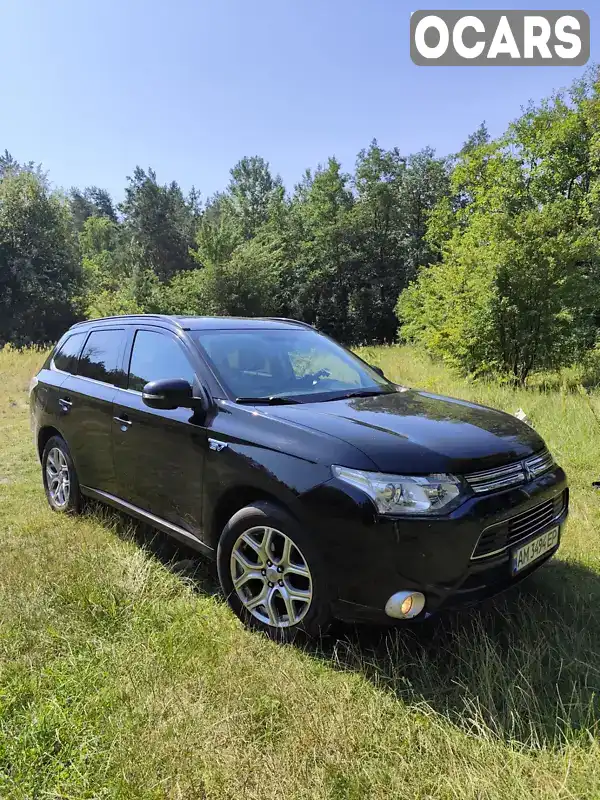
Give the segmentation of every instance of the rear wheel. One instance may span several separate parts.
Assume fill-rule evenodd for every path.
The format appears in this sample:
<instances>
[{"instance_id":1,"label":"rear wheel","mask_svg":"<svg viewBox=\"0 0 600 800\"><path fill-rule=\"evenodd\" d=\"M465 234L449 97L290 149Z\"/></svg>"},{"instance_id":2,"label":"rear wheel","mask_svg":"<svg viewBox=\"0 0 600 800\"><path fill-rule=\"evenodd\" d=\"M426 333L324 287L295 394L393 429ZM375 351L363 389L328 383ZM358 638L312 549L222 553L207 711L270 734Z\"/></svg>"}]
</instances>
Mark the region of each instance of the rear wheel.
<instances>
[{"instance_id":1,"label":"rear wheel","mask_svg":"<svg viewBox=\"0 0 600 800\"><path fill-rule=\"evenodd\" d=\"M271 503L261 502L242 508L230 520L222 533L218 548L218 568L221 585L231 608L248 626L262 630L273 638L284 641L291 641L301 632L311 636L318 636L326 631L331 621L329 589L321 556L310 537L287 512Z\"/></svg>"},{"instance_id":2,"label":"rear wheel","mask_svg":"<svg viewBox=\"0 0 600 800\"><path fill-rule=\"evenodd\" d=\"M81 494L75 468L66 442L60 436L52 436L46 444L42 456L42 465L43 479L46 496L49 504L52 509L59 512L78 512L81 507Z\"/></svg>"}]
</instances>

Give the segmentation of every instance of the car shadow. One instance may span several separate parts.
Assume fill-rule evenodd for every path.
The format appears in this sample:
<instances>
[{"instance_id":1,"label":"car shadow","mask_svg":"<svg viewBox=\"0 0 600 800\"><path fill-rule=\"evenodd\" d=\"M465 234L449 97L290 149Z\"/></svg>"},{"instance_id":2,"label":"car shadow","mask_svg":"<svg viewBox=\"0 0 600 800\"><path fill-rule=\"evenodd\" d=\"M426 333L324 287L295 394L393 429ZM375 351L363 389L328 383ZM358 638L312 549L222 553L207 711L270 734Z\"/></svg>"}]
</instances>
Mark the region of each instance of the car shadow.
<instances>
[{"instance_id":1,"label":"car shadow","mask_svg":"<svg viewBox=\"0 0 600 800\"><path fill-rule=\"evenodd\" d=\"M132 541L150 557L156 560L165 568L190 584L194 590L201 594L220 595L220 587L215 564L192 548L185 545L174 538L133 517L93 500L88 500L87 512L96 519L101 518L123 541Z\"/></svg>"},{"instance_id":2,"label":"car shadow","mask_svg":"<svg viewBox=\"0 0 600 800\"><path fill-rule=\"evenodd\" d=\"M335 670L357 672L380 690L392 693L397 699L426 713L433 711L470 734L485 735L535 748L550 745L559 747L576 739L585 745L600 737L600 575L580 564L554 559L514 589L465 611L443 613L422 623L383 627L337 623L328 636L316 641L299 641L296 646ZM221 594L215 565L188 547L148 525L99 505L90 509L95 516L102 515L120 537L134 543L201 594Z\"/></svg>"},{"instance_id":3,"label":"car shadow","mask_svg":"<svg viewBox=\"0 0 600 800\"><path fill-rule=\"evenodd\" d=\"M390 692L404 702L442 715L455 725L471 733L482 733L535 748L545 745L561 746L575 739L587 744L600 737L600 575L578 564L557 560L550 562L516 588L477 607L458 612L447 612L418 625L405 625L392 628L337 626L333 636L311 647L312 654L340 670L358 672L378 688Z\"/></svg>"}]
</instances>

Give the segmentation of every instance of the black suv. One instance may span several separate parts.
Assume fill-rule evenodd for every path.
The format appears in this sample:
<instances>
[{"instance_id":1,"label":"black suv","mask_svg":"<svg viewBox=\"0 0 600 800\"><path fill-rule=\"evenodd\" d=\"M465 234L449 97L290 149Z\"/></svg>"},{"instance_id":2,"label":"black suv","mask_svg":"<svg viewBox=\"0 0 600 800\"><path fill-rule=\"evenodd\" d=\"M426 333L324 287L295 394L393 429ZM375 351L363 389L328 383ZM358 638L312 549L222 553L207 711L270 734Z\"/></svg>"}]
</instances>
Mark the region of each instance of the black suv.
<instances>
[{"instance_id":1,"label":"black suv","mask_svg":"<svg viewBox=\"0 0 600 800\"><path fill-rule=\"evenodd\" d=\"M285 319L193 318L143 315L92 320L73 326L58 343L31 385L32 422L48 501L56 511L77 511L84 496L101 500L168 533L216 559L223 592L234 611L246 622L285 639L300 629L312 634L325 630L333 617L354 621L422 619L441 608L473 602L507 588L535 570L556 551L569 502L565 475L534 430L510 415L478 405L405 388L386 380L382 373L308 325Z\"/></svg>"}]
</instances>

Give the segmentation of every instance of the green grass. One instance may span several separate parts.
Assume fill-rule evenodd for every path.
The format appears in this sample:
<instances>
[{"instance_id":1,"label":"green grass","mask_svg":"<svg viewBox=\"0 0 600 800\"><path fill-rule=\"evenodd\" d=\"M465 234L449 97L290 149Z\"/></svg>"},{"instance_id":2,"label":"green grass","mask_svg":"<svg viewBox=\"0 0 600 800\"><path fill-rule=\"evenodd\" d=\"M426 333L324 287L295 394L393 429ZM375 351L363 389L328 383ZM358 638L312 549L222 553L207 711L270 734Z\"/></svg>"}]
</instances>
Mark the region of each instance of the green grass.
<instances>
[{"instance_id":1,"label":"green grass","mask_svg":"<svg viewBox=\"0 0 600 800\"><path fill-rule=\"evenodd\" d=\"M244 630L217 595L212 570L160 537L153 538L118 516L97 509L80 518L60 517L47 509L28 424L27 387L42 354L0 351L0 798L299 798L499 798L600 798L600 497L590 486L600 474L600 396L521 390L463 382L409 348L369 348L365 356L397 381L514 410L522 406L568 471L572 490L572 513L558 558L517 591L473 611L450 615L416 629L396 631L337 629L334 637L313 648L283 647Z\"/></svg>"}]
</instances>

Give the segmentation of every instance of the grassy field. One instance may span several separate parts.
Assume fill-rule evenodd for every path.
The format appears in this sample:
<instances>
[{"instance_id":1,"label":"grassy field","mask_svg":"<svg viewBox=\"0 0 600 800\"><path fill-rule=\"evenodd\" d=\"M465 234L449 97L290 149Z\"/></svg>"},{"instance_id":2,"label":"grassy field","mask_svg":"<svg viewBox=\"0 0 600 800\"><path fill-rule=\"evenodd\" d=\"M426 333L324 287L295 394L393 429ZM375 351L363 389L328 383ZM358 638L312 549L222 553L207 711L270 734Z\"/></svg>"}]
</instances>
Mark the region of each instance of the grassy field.
<instances>
[{"instance_id":1,"label":"grassy field","mask_svg":"<svg viewBox=\"0 0 600 800\"><path fill-rule=\"evenodd\" d=\"M371 348L365 354L398 382L479 401L513 411L522 406L569 474L573 507L560 555L516 592L474 611L454 614L406 631L338 628L330 639L313 648L283 647L244 630L218 596L212 570L191 554L113 514L95 508L80 518L60 517L47 508L28 424L27 386L42 354L0 351L0 798L331 798L461 798L465 799L600 798L600 496L590 486L600 474L600 396L521 390L465 383L408 348Z\"/></svg>"}]
</instances>

